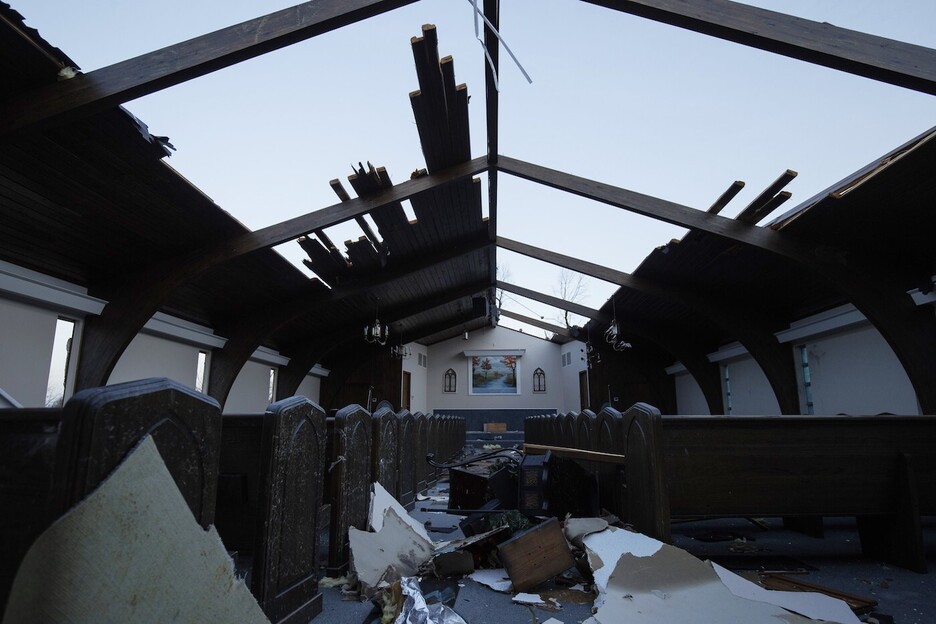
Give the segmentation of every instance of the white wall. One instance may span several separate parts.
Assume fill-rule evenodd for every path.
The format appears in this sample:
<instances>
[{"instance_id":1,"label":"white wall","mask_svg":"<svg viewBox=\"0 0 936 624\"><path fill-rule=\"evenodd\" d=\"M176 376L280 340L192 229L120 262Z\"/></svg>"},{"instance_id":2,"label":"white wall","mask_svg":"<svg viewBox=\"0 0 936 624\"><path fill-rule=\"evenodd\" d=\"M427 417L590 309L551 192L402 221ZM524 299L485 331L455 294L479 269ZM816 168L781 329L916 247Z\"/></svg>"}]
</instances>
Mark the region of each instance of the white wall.
<instances>
[{"instance_id":1,"label":"white wall","mask_svg":"<svg viewBox=\"0 0 936 624\"><path fill-rule=\"evenodd\" d=\"M868 324L844 332L802 342L807 348L815 414L875 414L885 412L897 414L919 414L920 410L910 381L896 356L876 329Z\"/></svg>"},{"instance_id":2,"label":"white wall","mask_svg":"<svg viewBox=\"0 0 936 624\"><path fill-rule=\"evenodd\" d=\"M687 371L674 374L675 387L677 406L677 413L683 415L706 415L710 414L708 404L702 391L695 378Z\"/></svg>"},{"instance_id":3,"label":"white wall","mask_svg":"<svg viewBox=\"0 0 936 624\"><path fill-rule=\"evenodd\" d=\"M10 300L0 299L0 386L14 399L25 407L43 407L45 403L55 329L58 316L56 312Z\"/></svg>"},{"instance_id":4,"label":"white wall","mask_svg":"<svg viewBox=\"0 0 936 624\"><path fill-rule=\"evenodd\" d=\"M777 415L781 413L776 397L765 375L760 367L752 357L747 355L742 357L722 362L722 366L728 366L731 395L730 402L732 415ZM724 367L722 369L723 390L724 392ZM725 403L727 411L728 403L726 399Z\"/></svg>"},{"instance_id":5,"label":"white wall","mask_svg":"<svg viewBox=\"0 0 936 624\"><path fill-rule=\"evenodd\" d=\"M140 332L131 342L120 358L108 381L108 385L152 377L166 377L191 388L195 385L199 348L194 346Z\"/></svg>"},{"instance_id":6,"label":"white wall","mask_svg":"<svg viewBox=\"0 0 936 624\"><path fill-rule=\"evenodd\" d=\"M269 396L269 384L270 368L276 368L268 364L249 360L240 371L232 387L222 413L229 414L253 414L265 412L270 403Z\"/></svg>"},{"instance_id":7,"label":"white wall","mask_svg":"<svg viewBox=\"0 0 936 624\"><path fill-rule=\"evenodd\" d=\"M428 367L428 347L413 343L408 345L413 354L407 359L402 360L402 371L411 373L411 382L410 411L427 413L431 409L427 401ZM420 365L421 356L422 356L424 364Z\"/></svg>"},{"instance_id":8,"label":"white wall","mask_svg":"<svg viewBox=\"0 0 936 624\"><path fill-rule=\"evenodd\" d=\"M314 375L307 375L297 388L296 395L306 397L316 404L320 404L320 396L321 378Z\"/></svg>"},{"instance_id":9,"label":"white wall","mask_svg":"<svg viewBox=\"0 0 936 624\"><path fill-rule=\"evenodd\" d=\"M428 351L427 404L433 410L445 408L497 409L524 408L538 408L557 409L565 403L561 371L560 345L523 333L502 327L477 330L469 334L469 341L459 337L430 346ZM462 352L483 349L525 350L525 354L518 358L519 395L473 395L469 393L470 378L469 359ZM536 393L532 392L532 374L537 367L544 369L547 393ZM457 393L443 393L444 372L450 367L457 373Z\"/></svg>"},{"instance_id":10,"label":"white wall","mask_svg":"<svg viewBox=\"0 0 936 624\"><path fill-rule=\"evenodd\" d=\"M573 411L580 412L585 406L581 406L579 373L588 368L585 359L585 343L578 341L573 341L560 346L560 368L563 396L563 403L556 406L560 413ZM562 366L562 357L569 353L570 363Z\"/></svg>"}]
</instances>

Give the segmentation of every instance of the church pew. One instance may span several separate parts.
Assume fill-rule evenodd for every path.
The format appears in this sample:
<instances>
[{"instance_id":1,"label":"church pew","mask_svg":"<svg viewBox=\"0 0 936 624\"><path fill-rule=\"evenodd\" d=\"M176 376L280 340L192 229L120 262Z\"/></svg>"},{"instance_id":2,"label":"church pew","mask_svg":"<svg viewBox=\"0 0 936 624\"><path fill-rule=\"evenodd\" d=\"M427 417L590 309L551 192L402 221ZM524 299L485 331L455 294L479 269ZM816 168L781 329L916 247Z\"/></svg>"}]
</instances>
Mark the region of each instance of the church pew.
<instances>
[{"instance_id":1,"label":"church pew","mask_svg":"<svg viewBox=\"0 0 936 624\"><path fill-rule=\"evenodd\" d=\"M406 509L411 509L415 502L415 488L416 484L415 475L416 464L414 460L416 451L415 444L415 420L413 414L403 408L397 414L399 425L398 450L397 454L398 464L398 484L396 498Z\"/></svg>"},{"instance_id":2,"label":"church pew","mask_svg":"<svg viewBox=\"0 0 936 624\"><path fill-rule=\"evenodd\" d=\"M110 474L145 435L151 435L168 469L197 520L206 527L214 521L220 427L220 410L217 402L168 379L155 378L90 389L78 393L60 409L18 409L0 410L0 455L4 458L0 474L0 509L0 545L4 554L0 562L0 604L4 604L18 566L29 547L42 531L94 489Z\"/></svg>"},{"instance_id":3,"label":"church pew","mask_svg":"<svg viewBox=\"0 0 936 624\"><path fill-rule=\"evenodd\" d=\"M399 476L398 464L399 428L399 419L388 405L378 406L372 417L373 435L371 469L371 482L378 482L392 495L396 496Z\"/></svg>"},{"instance_id":4,"label":"church pew","mask_svg":"<svg viewBox=\"0 0 936 624\"><path fill-rule=\"evenodd\" d=\"M373 437L370 413L358 405L350 405L337 411L334 417L331 439L333 447L329 469L329 481L331 512L329 531L328 576L341 576L348 570L350 551L347 532L351 526L361 530L367 530L368 513L371 484L371 446Z\"/></svg>"},{"instance_id":5,"label":"church pew","mask_svg":"<svg viewBox=\"0 0 936 624\"><path fill-rule=\"evenodd\" d=\"M927 571L919 516L936 514L936 416L661 416L654 407L637 403L623 415L626 463L627 518L642 532L669 541L671 518L779 516L788 517L857 516L863 552L868 556L920 572Z\"/></svg>"},{"instance_id":6,"label":"church pew","mask_svg":"<svg viewBox=\"0 0 936 624\"><path fill-rule=\"evenodd\" d=\"M271 404L263 415L224 415L223 421L216 525L226 548L237 553L239 572L250 572L250 586L261 607L272 622L306 622L321 611L321 596L318 591L318 520L324 492L324 468L326 437L325 416L321 408L304 397L296 396Z\"/></svg>"}]
</instances>

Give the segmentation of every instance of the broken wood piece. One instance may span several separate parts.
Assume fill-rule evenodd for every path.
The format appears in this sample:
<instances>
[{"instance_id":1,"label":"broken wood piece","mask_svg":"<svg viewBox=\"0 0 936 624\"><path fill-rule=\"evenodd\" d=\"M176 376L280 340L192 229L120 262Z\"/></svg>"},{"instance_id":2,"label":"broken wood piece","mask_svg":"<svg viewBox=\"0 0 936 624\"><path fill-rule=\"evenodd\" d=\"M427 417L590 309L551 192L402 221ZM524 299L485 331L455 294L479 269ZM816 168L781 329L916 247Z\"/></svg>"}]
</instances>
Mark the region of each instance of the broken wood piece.
<instances>
[{"instance_id":1,"label":"broken wood piece","mask_svg":"<svg viewBox=\"0 0 936 624\"><path fill-rule=\"evenodd\" d=\"M542 454L548 451L559 457L589 461L617 464L622 464L626 463L626 458L624 455L564 447L534 444L524 444L524 452L528 454Z\"/></svg>"},{"instance_id":2,"label":"broken wood piece","mask_svg":"<svg viewBox=\"0 0 936 624\"><path fill-rule=\"evenodd\" d=\"M777 573L766 573L760 575L758 584L769 590L797 591L821 593L844 601L856 615L861 615L872 611L878 604L877 600L838 590L824 586L796 579Z\"/></svg>"},{"instance_id":3,"label":"broken wood piece","mask_svg":"<svg viewBox=\"0 0 936 624\"><path fill-rule=\"evenodd\" d=\"M570 549L556 518L550 518L537 526L516 535L498 546L500 557L516 591L525 591L534 587L573 566L574 562Z\"/></svg>"}]
</instances>

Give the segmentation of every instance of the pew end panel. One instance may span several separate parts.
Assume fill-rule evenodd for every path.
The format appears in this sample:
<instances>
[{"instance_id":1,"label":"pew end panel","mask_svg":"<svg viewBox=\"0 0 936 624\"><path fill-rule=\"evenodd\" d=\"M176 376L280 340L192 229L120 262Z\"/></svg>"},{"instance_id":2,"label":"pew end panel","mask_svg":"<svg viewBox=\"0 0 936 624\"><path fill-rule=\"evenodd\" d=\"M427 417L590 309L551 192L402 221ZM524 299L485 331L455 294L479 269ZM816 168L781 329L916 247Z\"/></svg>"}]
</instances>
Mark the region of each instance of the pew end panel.
<instances>
[{"instance_id":1,"label":"pew end panel","mask_svg":"<svg viewBox=\"0 0 936 624\"><path fill-rule=\"evenodd\" d=\"M658 409L644 403L636 403L623 413L621 427L624 437L624 454L626 458L624 504L626 521L631 523L637 531L665 542L671 542L670 499L665 478L665 465L662 432L662 418Z\"/></svg>"},{"instance_id":2,"label":"pew end panel","mask_svg":"<svg viewBox=\"0 0 936 624\"><path fill-rule=\"evenodd\" d=\"M324 495L323 475L327 432L324 410L305 397L295 396L271 404L262 418L262 445L259 480L259 509L254 554L252 589L265 613L274 624L304 624L322 611L322 597L318 590L319 511Z\"/></svg>"},{"instance_id":3,"label":"pew end panel","mask_svg":"<svg viewBox=\"0 0 936 624\"><path fill-rule=\"evenodd\" d=\"M153 378L84 390L74 395L63 408L61 435L56 458L53 514L55 519L80 501L108 476L145 435L151 435L172 477L199 523L206 528L214 522L221 428L220 407L216 400L166 378Z\"/></svg>"}]
</instances>

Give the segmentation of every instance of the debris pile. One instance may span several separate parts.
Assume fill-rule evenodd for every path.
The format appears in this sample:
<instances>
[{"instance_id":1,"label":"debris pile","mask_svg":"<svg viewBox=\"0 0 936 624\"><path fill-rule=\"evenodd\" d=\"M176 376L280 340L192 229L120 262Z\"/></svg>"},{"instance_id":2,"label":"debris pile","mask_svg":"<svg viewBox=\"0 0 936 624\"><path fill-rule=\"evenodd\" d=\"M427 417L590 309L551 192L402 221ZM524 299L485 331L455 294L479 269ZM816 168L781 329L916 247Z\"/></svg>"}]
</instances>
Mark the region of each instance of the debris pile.
<instances>
[{"instance_id":1,"label":"debris pile","mask_svg":"<svg viewBox=\"0 0 936 624\"><path fill-rule=\"evenodd\" d=\"M452 480L448 498L436 492L419 499L430 504L409 513L378 483L373 484L369 531L350 530L351 559L361 598L372 600L382 608L382 622L416 622L454 624L472 621L463 607L455 612L456 597L472 586L504 599L479 600L474 615L491 622L491 608L499 609L497 621L510 621L509 609L530 609L538 622L537 610L556 615L545 621L557 624L565 620L590 624L616 624L622 622L693 622L804 623L818 620L854 624L860 621L845 602L819 592L770 591L709 561L700 560L688 552L628 529L619 519L609 514L586 516L521 513L525 492L515 484L524 467L495 461L479 470L449 469ZM425 526L448 533L455 539L433 541ZM451 518L455 513L462 517L456 529L435 516ZM533 483L528 502L541 494ZM503 508L502 499L510 500L513 508ZM427 586L438 588L424 595ZM460 608L470 599L460 599Z\"/></svg>"}]
</instances>

